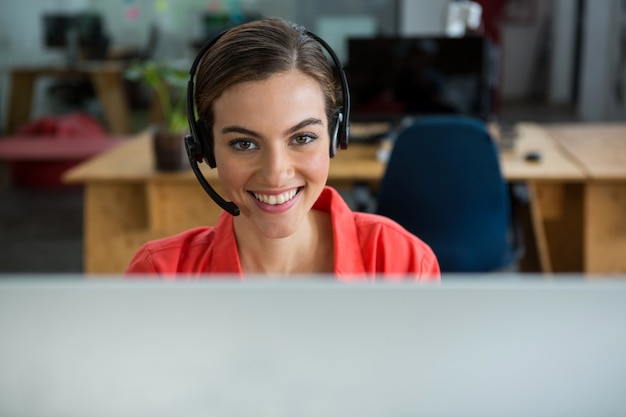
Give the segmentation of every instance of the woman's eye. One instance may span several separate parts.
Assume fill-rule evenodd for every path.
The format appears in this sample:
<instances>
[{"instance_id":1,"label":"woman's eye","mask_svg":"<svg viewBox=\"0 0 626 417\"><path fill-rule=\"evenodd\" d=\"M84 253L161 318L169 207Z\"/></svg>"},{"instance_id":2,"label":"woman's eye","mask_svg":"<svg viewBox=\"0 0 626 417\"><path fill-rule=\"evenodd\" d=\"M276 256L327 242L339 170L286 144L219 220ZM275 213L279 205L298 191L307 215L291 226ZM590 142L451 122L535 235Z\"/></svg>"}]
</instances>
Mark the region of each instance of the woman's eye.
<instances>
[{"instance_id":1,"label":"woman's eye","mask_svg":"<svg viewBox=\"0 0 626 417\"><path fill-rule=\"evenodd\" d=\"M256 148L256 147L255 143L249 140L236 140L231 142L231 146L236 150L243 151L254 149Z\"/></svg>"},{"instance_id":2,"label":"woman's eye","mask_svg":"<svg viewBox=\"0 0 626 417\"><path fill-rule=\"evenodd\" d=\"M312 134L302 134L295 137L294 140L295 143L301 145L307 144L317 139L317 136Z\"/></svg>"}]
</instances>

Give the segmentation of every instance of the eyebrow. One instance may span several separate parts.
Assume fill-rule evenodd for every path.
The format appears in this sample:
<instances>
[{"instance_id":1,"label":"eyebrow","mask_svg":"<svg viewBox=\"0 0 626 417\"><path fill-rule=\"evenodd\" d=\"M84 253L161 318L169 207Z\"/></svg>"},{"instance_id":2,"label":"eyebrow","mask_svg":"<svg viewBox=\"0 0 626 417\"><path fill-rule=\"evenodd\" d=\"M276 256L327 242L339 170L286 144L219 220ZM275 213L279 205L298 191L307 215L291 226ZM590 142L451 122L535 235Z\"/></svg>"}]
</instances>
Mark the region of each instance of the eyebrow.
<instances>
[{"instance_id":1,"label":"eyebrow","mask_svg":"<svg viewBox=\"0 0 626 417\"><path fill-rule=\"evenodd\" d=\"M314 118L309 118L304 120L292 127L286 130L284 133L286 135L290 134L309 126L316 125L322 125L322 121L320 119Z\"/></svg>"},{"instance_id":2,"label":"eyebrow","mask_svg":"<svg viewBox=\"0 0 626 417\"><path fill-rule=\"evenodd\" d=\"M309 118L302 121L290 128L286 130L283 134L288 135L304 128L308 126L317 125L322 125L322 120L315 118ZM234 133L238 133L254 137L260 137L260 134L252 130L239 126L227 126L221 129L221 134Z\"/></svg>"}]
</instances>

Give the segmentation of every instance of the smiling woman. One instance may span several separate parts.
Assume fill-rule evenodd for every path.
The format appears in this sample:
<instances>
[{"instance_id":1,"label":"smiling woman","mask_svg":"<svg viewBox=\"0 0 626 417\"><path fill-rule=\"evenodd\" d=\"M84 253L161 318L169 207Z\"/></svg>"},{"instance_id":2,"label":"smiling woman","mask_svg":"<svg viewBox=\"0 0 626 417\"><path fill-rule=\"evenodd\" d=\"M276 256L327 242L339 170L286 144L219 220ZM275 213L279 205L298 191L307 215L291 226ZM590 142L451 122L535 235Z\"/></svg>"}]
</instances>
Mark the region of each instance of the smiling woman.
<instances>
[{"instance_id":1,"label":"smiling woman","mask_svg":"<svg viewBox=\"0 0 626 417\"><path fill-rule=\"evenodd\" d=\"M393 221L371 214L352 212L336 191L326 186L331 158L339 147L346 148L349 112L349 91L341 64L325 42L312 33L281 19L271 18L244 24L219 35L202 48L190 71L196 78L190 85L188 101L197 107L189 114L191 133L186 139L190 161L202 186L224 210L216 226L196 228L171 237L146 243L136 254L127 269L128 273L144 273L200 275L231 274L235 277L261 273L285 275L319 273L333 274L341 280L369 280L379 277L405 277L418 280L439 280L439 268L434 254L426 244ZM230 202L217 195L203 178L197 164L203 161L217 169L221 188ZM334 67L328 62L322 48L326 49L334 60Z\"/></svg>"},{"instance_id":2,"label":"smiling woman","mask_svg":"<svg viewBox=\"0 0 626 417\"><path fill-rule=\"evenodd\" d=\"M235 223L235 231L259 233L263 236L277 238L292 235L301 229L300 224L311 220L308 215L326 183L330 161L328 152L329 140L323 92L316 81L298 70L273 75L266 80L241 83L228 90L214 102L214 150L216 162L219 168L221 184L226 194L241 210L243 218ZM283 195L294 196L279 205L269 203ZM236 129L232 126L240 126L244 129ZM261 199L256 198L255 194L260 195Z\"/></svg>"}]
</instances>

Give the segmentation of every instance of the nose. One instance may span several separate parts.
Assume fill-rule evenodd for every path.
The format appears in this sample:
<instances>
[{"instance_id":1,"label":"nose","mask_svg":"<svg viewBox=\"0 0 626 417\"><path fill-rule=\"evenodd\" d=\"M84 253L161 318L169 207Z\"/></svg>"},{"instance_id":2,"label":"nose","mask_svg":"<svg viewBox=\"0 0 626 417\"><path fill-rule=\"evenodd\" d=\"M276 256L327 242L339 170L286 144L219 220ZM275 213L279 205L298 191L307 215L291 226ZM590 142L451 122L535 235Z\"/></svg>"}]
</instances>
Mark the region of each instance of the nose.
<instances>
[{"instance_id":1,"label":"nose","mask_svg":"<svg viewBox=\"0 0 626 417\"><path fill-rule=\"evenodd\" d=\"M291 178L294 174L294 163L293 159L290 155L288 150L280 146L270 146L265 148L262 156L260 174L264 183L268 186L278 188L285 184L287 180Z\"/></svg>"}]
</instances>

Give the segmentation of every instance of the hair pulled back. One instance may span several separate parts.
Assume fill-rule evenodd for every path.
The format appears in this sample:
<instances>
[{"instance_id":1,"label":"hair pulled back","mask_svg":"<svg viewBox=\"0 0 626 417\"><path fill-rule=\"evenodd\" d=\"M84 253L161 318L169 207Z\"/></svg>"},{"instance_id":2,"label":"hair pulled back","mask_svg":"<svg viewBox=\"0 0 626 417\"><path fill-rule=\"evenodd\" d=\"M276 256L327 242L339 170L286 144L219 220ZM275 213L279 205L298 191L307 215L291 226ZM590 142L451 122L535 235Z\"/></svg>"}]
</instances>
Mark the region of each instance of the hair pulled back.
<instances>
[{"instance_id":1,"label":"hair pulled back","mask_svg":"<svg viewBox=\"0 0 626 417\"><path fill-rule=\"evenodd\" d=\"M198 117L204 122L211 137L214 120L213 104L225 91L239 83L264 80L276 74L296 69L316 80L319 84L325 97L325 103L329 129L333 126L339 109L340 91L335 80L335 73L318 42L306 33L305 29L280 18L267 18L243 24L228 30L206 52L197 71L195 85L195 101Z\"/></svg>"}]
</instances>

